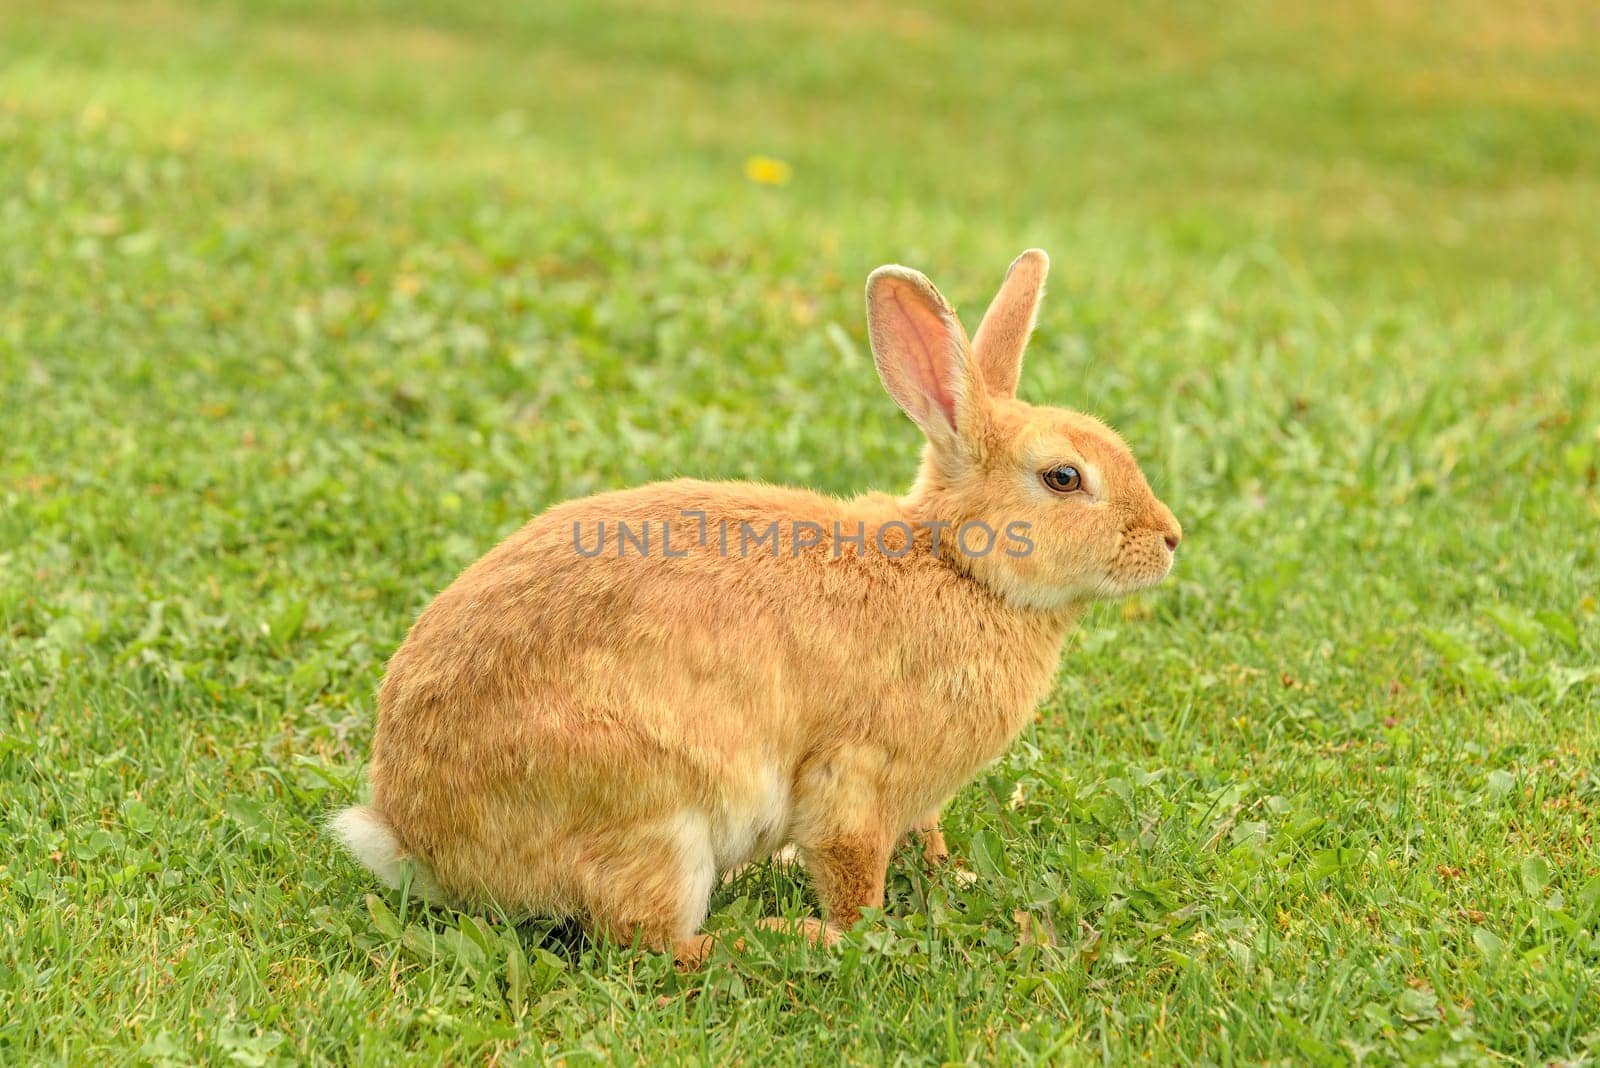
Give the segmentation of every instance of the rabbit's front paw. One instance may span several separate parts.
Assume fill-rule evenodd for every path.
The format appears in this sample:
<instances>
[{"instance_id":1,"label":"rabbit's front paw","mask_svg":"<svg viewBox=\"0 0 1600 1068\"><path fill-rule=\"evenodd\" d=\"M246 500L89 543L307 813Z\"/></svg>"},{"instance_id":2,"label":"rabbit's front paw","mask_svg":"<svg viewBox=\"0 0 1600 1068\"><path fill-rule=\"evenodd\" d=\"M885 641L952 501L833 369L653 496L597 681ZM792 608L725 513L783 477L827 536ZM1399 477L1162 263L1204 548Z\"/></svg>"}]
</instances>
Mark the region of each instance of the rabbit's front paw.
<instances>
[{"instance_id":1,"label":"rabbit's front paw","mask_svg":"<svg viewBox=\"0 0 1600 1068\"><path fill-rule=\"evenodd\" d=\"M914 826L913 832L921 846L922 859L928 868L941 868L948 864L950 857L946 842L938 821L938 812L933 812L926 816Z\"/></svg>"}]
</instances>

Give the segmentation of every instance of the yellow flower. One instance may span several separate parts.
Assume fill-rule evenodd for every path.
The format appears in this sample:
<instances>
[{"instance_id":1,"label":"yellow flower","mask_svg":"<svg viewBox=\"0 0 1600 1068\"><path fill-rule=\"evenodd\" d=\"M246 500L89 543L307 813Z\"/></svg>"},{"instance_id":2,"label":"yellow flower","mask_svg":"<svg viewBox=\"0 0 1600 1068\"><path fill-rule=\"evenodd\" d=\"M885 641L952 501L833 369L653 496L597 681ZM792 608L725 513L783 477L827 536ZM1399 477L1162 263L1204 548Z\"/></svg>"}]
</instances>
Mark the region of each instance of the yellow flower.
<instances>
[{"instance_id":1,"label":"yellow flower","mask_svg":"<svg viewBox=\"0 0 1600 1068\"><path fill-rule=\"evenodd\" d=\"M789 164L783 161L763 156L751 156L745 161L744 172L747 179L760 184L780 186L788 184L792 175L792 169Z\"/></svg>"}]
</instances>

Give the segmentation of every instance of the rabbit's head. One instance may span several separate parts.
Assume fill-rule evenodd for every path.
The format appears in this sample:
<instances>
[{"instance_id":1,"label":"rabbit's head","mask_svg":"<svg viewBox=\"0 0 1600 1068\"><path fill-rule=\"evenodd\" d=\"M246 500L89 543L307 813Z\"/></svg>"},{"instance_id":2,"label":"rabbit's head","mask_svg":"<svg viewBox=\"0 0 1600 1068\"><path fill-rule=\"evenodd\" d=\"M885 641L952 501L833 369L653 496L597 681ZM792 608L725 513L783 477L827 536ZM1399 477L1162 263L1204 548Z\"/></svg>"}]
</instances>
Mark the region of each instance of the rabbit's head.
<instances>
[{"instance_id":1,"label":"rabbit's head","mask_svg":"<svg viewBox=\"0 0 1600 1068\"><path fill-rule=\"evenodd\" d=\"M940 552L1013 603L1046 610L1135 591L1159 582L1170 570L1182 530L1172 512L1155 495L1119 434L1094 417L1062 409L1030 405L1015 398L1024 348L1031 333L1049 262L1043 251L1029 250L1015 261L970 344L951 306L923 274L901 266L883 266L870 275L867 287L869 333L876 366L890 396L923 430L928 440L918 478L906 504L924 524L943 524Z\"/></svg>"}]
</instances>

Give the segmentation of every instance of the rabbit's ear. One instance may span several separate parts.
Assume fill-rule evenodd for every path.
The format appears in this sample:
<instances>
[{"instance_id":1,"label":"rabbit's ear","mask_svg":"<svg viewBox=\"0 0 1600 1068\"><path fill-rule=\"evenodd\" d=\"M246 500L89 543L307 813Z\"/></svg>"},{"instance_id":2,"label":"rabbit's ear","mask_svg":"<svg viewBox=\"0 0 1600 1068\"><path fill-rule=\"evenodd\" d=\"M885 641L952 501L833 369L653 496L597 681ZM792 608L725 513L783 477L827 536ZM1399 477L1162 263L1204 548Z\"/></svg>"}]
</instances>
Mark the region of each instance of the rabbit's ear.
<instances>
[{"instance_id":1,"label":"rabbit's ear","mask_svg":"<svg viewBox=\"0 0 1600 1068\"><path fill-rule=\"evenodd\" d=\"M1048 256L1039 249L1029 249L1014 261L974 336L972 349L988 390L991 395L1010 397L1015 395L1019 380L1023 353L1035 324L1039 304L1049 266Z\"/></svg>"},{"instance_id":2,"label":"rabbit's ear","mask_svg":"<svg viewBox=\"0 0 1600 1068\"><path fill-rule=\"evenodd\" d=\"M906 267L891 265L877 268L867 282L868 329L876 367L887 392L936 445L950 445L961 439L973 440L986 401L966 335L952 308L924 275Z\"/></svg>"}]
</instances>

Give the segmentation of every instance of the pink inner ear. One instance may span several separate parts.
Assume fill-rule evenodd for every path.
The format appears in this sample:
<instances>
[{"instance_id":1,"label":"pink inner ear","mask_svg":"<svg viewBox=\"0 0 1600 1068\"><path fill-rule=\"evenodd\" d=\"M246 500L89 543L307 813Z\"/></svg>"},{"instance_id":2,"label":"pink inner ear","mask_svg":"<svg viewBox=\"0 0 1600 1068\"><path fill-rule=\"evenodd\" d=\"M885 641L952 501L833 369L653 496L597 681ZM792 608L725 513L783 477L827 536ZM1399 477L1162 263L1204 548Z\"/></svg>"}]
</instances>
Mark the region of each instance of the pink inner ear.
<instances>
[{"instance_id":1,"label":"pink inner ear","mask_svg":"<svg viewBox=\"0 0 1600 1068\"><path fill-rule=\"evenodd\" d=\"M936 405L945 422L953 429L956 421L955 399L942 371L951 355L948 329L941 317L926 308L904 299L902 288L897 285L890 288L890 294L895 306L895 314L889 317L888 325L894 334L898 351L905 353L904 364L914 378L916 386L922 397Z\"/></svg>"}]
</instances>

